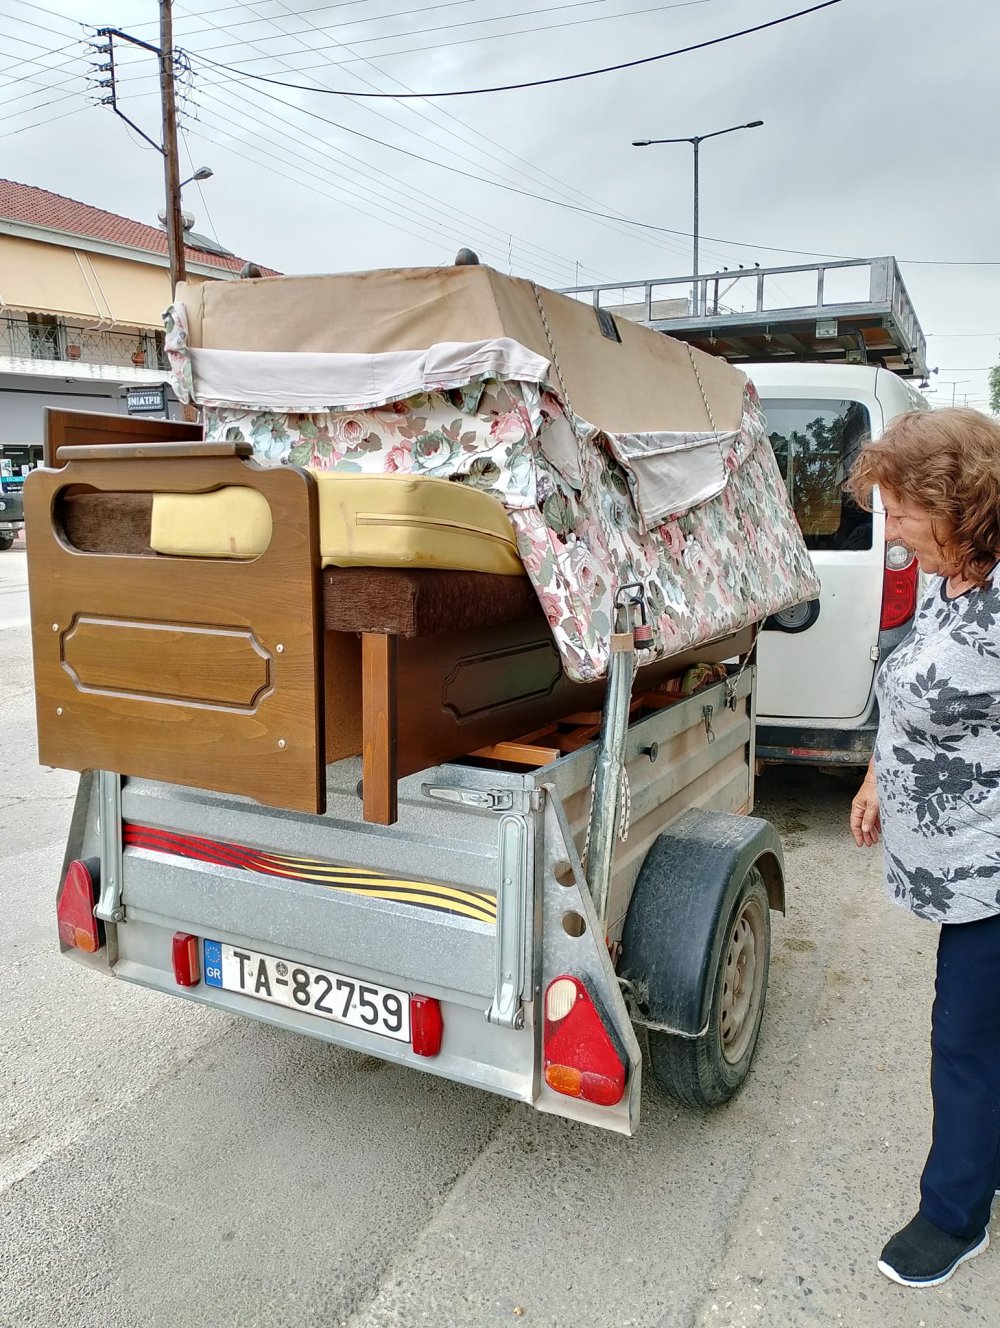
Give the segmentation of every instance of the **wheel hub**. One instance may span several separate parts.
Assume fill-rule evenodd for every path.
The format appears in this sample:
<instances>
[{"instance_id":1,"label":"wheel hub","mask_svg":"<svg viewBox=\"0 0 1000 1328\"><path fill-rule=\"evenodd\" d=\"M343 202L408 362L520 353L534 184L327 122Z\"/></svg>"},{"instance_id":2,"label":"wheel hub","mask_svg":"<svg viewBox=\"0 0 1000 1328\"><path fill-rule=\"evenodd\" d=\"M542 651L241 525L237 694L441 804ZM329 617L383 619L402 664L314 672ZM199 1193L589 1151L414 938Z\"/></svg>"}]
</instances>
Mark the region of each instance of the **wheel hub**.
<instances>
[{"instance_id":1,"label":"wheel hub","mask_svg":"<svg viewBox=\"0 0 1000 1328\"><path fill-rule=\"evenodd\" d=\"M741 1059L753 1034L762 993L763 969L764 920L758 903L752 899L746 901L732 928L726 953L720 1019L723 1056L732 1064Z\"/></svg>"}]
</instances>

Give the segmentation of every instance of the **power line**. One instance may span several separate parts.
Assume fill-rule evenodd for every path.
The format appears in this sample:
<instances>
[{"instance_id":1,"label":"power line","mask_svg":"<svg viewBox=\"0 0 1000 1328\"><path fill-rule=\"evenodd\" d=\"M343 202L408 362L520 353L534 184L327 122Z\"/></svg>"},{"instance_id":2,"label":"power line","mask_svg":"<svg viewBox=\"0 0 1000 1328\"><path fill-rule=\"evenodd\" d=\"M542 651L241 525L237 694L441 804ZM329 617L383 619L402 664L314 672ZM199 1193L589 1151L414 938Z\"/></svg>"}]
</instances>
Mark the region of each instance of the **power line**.
<instances>
[{"instance_id":1,"label":"power line","mask_svg":"<svg viewBox=\"0 0 1000 1328\"><path fill-rule=\"evenodd\" d=\"M6 111L16 103L40 96L58 89L62 83L61 79L46 83L39 80L22 78L16 82L30 82L34 85L28 90L13 97L4 97L0 103ZM14 80L0 86L0 94L14 84ZM54 72L63 73L66 66L55 66ZM29 111L32 107L25 107Z\"/></svg>"},{"instance_id":2,"label":"power line","mask_svg":"<svg viewBox=\"0 0 1000 1328\"><path fill-rule=\"evenodd\" d=\"M181 128L179 134L188 158L193 180L197 188L208 222L210 230L216 241L221 246L221 242L213 221L204 193L201 182L196 176L196 169L187 138L187 131Z\"/></svg>"},{"instance_id":3,"label":"power line","mask_svg":"<svg viewBox=\"0 0 1000 1328\"><path fill-rule=\"evenodd\" d=\"M338 192L332 196L343 205L379 217L390 226L389 216L395 216L413 225L421 226L425 234L416 238L428 238L427 232L438 246L446 239L457 245L469 241L468 231L461 222L442 221L437 231L427 222L395 206L381 195L372 195L372 190L359 180L341 175L326 165L321 165L289 150L283 143L276 143L266 138L265 143L278 149L278 153L269 151L260 141L240 144L274 161L286 163L290 160L301 162L313 170L302 169L302 173L324 184L334 184ZM483 252L492 254L496 263L506 258L506 252L500 248L497 240L483 239L478 242ZM211 119L201 121L210 128L222 131L231 137L231 125L224 122L219 126L213 111ZM359 199L365 203L373 203L381 209L380 213L370 213L364 208L358 209L353 199ZM401 227L407 233L413 235L414 231ZM536 261L535 267L541 270L541 265Z\"/></svg>"},{"instance_id":4,"label":"power line","mask_svg":"<svg viewBox=\"0 0 1000 1328\"><path fill-rule=\"evenodd\" d=\"M340 96L351 95L368 99L386 99L401 100L415 98L431 99L445 97L480 95L561 84L642 66L712 47L779 26L843 2L843 0L823 0L818 4L764 23L655 55L576 73L513 84L470 89L399 94L385 93L351 93L340 90L299 84L277 79L213 61L208 56L198 56L203 62L241 77L297 90Z\"/></svg>"},{"instance_id":5,"label":"power line","mask_svg":"<svg viewBox=\"0 0 1000 1328\"><path fill-rule=\"evenodd\" d=\"M66 117L83 113L90 109L94 108L89 104L82 107L76 107L68 111L60 113L59 115L48 117L43 120L30 125L22 126L13 130L6 131L6 136L11 137L29 130L53 123Z\"/></svg>"},{"instance_id":6,"label":"power line","mask_svg":"<svg viewBox=\"0 0 1000 1328\"><path fill-rule=\"evenodd\" d=\"M65 15L42 6L30 0L18 0L18 7L31 9L72 25L75 24L75 20L68 19Z\"/></svg>"},{"instance_id":7,"label":"power line","mask_svg":"<svg viewBox=\"0 0 1000 1328\"><path fill-rule=\"evenodd\" d=\"M71 99L82 98L86 101L85 94L78 90L74 90L68 93L64 93L45 102L0 115L0 123L23 116L39 112L51 106L66 102Z\"/></svg>"},{"instance_id":8,"label":"power line","mask_svg":"<svg viewBox=\"0 0 1000 1328\"><path fill-rule=\"evenodd\" d=\"M690 239L693 232L665 227L567 202L467 171L448 163L427 157L321 115L303 106L298 111L344 132L421 162L484 184L584 215L607 221L617 221L655 233ZM861 263L869 261L859 254L835 254L828 251L809 251L708 235L700 237L711 243L752 250ZM1000 260L930 260L896 259L900 263L934 266L1000 266ZM258 93L288 108L289 104L274 94L258 89ZM644 282L626 282L621 285L640 285Z\"/></svg>"},{"instance_id":9,"label":"power line","mask_svg":"<svg viewBox=\"0 0 1000 1328\"><path fill-rule=\"evenodd\" d=\"M79 56L75 56L54 66L47 64L40 58L23 57L0 69L0 78L12 72L13 76L8 82L20 81L20 68L25 64L37 65L44 70L59 68L73 59L84 60L84 56L82 52ZM82 39L76 39L65 46L52 51L48 50L40 43L17 37L16 40L32 45L50 56L60 55L82 44Z\"/></svg>"},{"instance_id":10,"label":"power line","mask_svg":"<svg viewBox=\"0 0 1000 1328\"><path fill-rule=\"evenodd\" d=\"M534 250L541 258L541 260L549 264L551 271L551 262L554 261L564 267L568 273L572 273L574 265L572 261L563 255L557 254L543 246L537 245L520 237L518 237L520 247L524 250ZM483 226L492 231L499 231L505 238L508 234L510 230L506 227L500 227L491 222L484 221L483 219L460 209L458 211L465 217L470 219L476 226ZM385 115L381 112L368 107L363 107L363 109L369 110L373 113L378 115L389 123L405 129L407 127L400 124L400 122ZM354 161L361 163L366 171L368 170L368 163L350 153L345 153L342 149L334 148L338 155L345 156ZM423 190L417 190L417 192L422 194L436 206L449 206L446 204L442 204L441 200ZM273 112L271 112L272 118L277 118L283 123L288 125L292 128L296 127L292 121L282 117L275 117ZM267 93L260 89L251 89L257 94L280 101L280 99L274 98L272 94ZM301 34L295 34L295 38L305 49L310 49L307 44L302 38ZM331 149L330 145L324 142L322 146L324 154L328 154ZM414 108L405 108L403 109L411 110L413 114L422 115L419 111ZM420 116L432 125L435 123L425 116ZM280 102L287 109L291 109L286 102ZM273 19L270 18L262 21L273 23ZM556 280L569 280L568 276L560 278ZM280 63L287 64L287 62L282 58ZM450 207L449 211L456 212L456 209ZM252 41L248 43L253 46L256 44ZM354 75L360 79L361 75ZM373 87L374 85L369 83L368 86ZM287 7L283 5L287 13ZM420 136L426 138L426 134ZM405 186L412 189L412 186Z\"/></svg>"},{"instance_id":11,"label":"power line","mask_svg":"<svg viewBox=\"0 0 1000 1328\"><path fill-rule=\"evenodd\" d=\"M353 209L360 212L385 225L424 242L440 244L443 237L426 234L421 234L407 227L392 221L382 212L375 212L352 204ZM310 184L297 175L292 175L273 166L266 166L270 172L295 183L301 187L343 205L344 201L342 193L319 188ZM264 163L239 151L228 144L209 137L201 132L196 135L205 138L208 142L258 167ZM193 134L198 132L192 129L188 132Z\"/></svg>"},{"instance_id":12,"label":"power line","mask_svg":"<svg viewBox=\"0 0 1000 1328\"><path fill-rule=\"evenodd\" d=\"M571 279L570 275L573 271L575 265L572 260L562 255L552 253L552 251L528 241L518 238L522 249L534 250L542 256L542 261L549 263L551 267L551 259L565 267L567 275L562 277L557 278L557 284L561 281L567 281ZM241 89L241 93L245 96L246 93L252 91L258 96L276 102L286 110L293 111L297 109L290 106L287 102L262 88L254 88ZM483 222L481 218L477 218L473 217L473 221L478 225L485 225L490 229L495 231L499 229L505 238L509 232L507 227L499 227L489 222ZM360 162L364 160L337 148L332 149L340 155L345 156L356 162ZM429 194L422 190L416 192L423 193L435 206L442 206L441 200L433 195ZM296 127L292 121L280 116L275 116L275 112L270 112L271 116L290 126L292 129ZM384 115L381 112L375 111L381 118L386 119L388 123L404 128L399 122ZM326 117L317 116L315 117L325 124L331 125L333 127L340 127L337 122L329 121ZM331 149L329 144L323 142L322 146L325 153L329 153ZM313 112L305 111L305 114L312 116ZM301 36L297 34L296 39L301 41ZM414 186L407 185L406 187L412 189ZM367 169L367 162L364 162L365 169ZM466 217L473 214L465 213ZM415 109L413 113L420 114ZM432 120L427 122L433 124ZM382 140L375 140L373 141L379 142ZM533 260L537 263L539 259ZM355 77L361 77L356 74Z\"/></svg>"},{"instance_id":13,"label":"power line","mask_svg":"<svg viewBox=\"0 0 1000 1328\"><path fill-rule=\"evenodd\" d=\"M550 174L537 169L533 164L511 152L495 140L475 129L466 122L446 109L429 105L424 108L404 103L398 103L400 110L417 116L433 129L439 132L443 130L452 138L457 137L459 141L465 144L477 154L477 160L481 159L483 149L474 139L464 135L456 135L454 129L441 125L437 117L441 117L460 127L483 142L513 158L522 167L527 167L534 175L551 181L565 194L567 190L579 193ZM405 82L384 70L381 66L367 56L360 56L359 59L382 78L391 80L394 85L406 92L414 91ZM582 266L578 263L573 264L562 255L557 255L560 261L574 268L574 279L578 279L577 274ZM289 16L296 16L289 6L286 0L275 0ZM599 223L614 233L623 233L627 235L632 234L603 222ZM345 42L339 42L340 47L352 55L356 54L353 45L349 45ZM604 278L608 275L591 268L587 265L582 265L586 270L593 271L596 276ZM666 248L673 248L673 242L660 241L659 244ZM318 33L325 31L310 23L309 27ZM420 136L426 141L435 142L423 132ZM531 247L539 249L544 253L551 254L551 251L532 245ZM370 87L377 89L375 84L362 80ZM351 76L360 79L362 78L355 70ZM468 154L461 159L469 161ZM608 0L597 0L605 4ZM393 120L394 125L401 122ZM522 248L525 241L521 240ZM273 25L274 19L269 20ZM495 169L492 174L497 175ZM373 111L371 107L366 108ZM258 93L263 91L258 89Z\"/></svg>"},{"instance_id":14,"label":"power line","mask_svg":"<svg viewBox=\"0 0 1000 1328\"><path fill-rule=\"evenodd\" d=\"M61 31L46 25L40 24L33 20L21 17L19 14L15 20L18 23L33 27L65 39L69 35L65 30ZM63 20L69 22L73 26L81 28L85 25L78 24L71 20ZM12 38L9 34L8 39L21 40L26 40L21 38ZM63 18L59 15L53 14L54 17ZM40 8L37 6L30 6L34 8ZM47 13L52 11L41 11Z\"/></svg>"},{"instance_id":15,"label":"power line","mask_svg":"<svg viewBox=\"0 0 1000 1328\"><path fill-rule=\"evenodd\" d=\"M397 51L377 52L381 56L388 57L487 41L618 19L715 2L715 0L673 0L643 8L559 23L544 23L532 28L511 30L451 41L440 40L425 46L408 46ZM571 3L436 26L413 29L408 32L387 33L365 37L350 38L353 45L357 46L438 32L450 32L458 29L502 22L508 19L525 16L540 18L547 14L577 9L610 2L610 0L575 0ZM331 25L327 30L312 25L314 31L333 31L341 27L360 27L363 20L354 20L348 23ZM222 50L240 44L237 39L202 48L208 51ZM334 46L312 48L315 54L337 49L342 44L338 41ZM327 63L304 67L299 72L306 73L315 68L332 67ZM262 56L245 62L249 65L270 57ZM354 61L336 62L333 67L342 67ZM289 37L301 35L301 31L281 34ZM427 10L405 10L403 15ZM468 0L451 0L451 4L464 3ZM277 37L259 39L274 41ZM373 17L368 23L379 21ZM289 14L298 19L300 14ZM272 20L260 19L263 23Z\"/></svg>"},{"instance_id":16,"label":"power line","mask_svg":"<svg viewBox=\"0 0 1000 1328\"><path fill-rule=\"evenodd\" d=\"M369 192L377 191L384 180L385 173L370 169L362 159L324 142L310 134L312 142L300 144L325 160L319 163L304 158L298 153L292 155L312 166L332 171L329 156L331 151L355 164L353 169L357 171L359 166L367 172L363 178L335 175L336 179L346 179ZM421 189L410 187L409 192L426 198L429 203L440 208L446 208L455 218L456 229L466 228L460 242L467 243L473 238L479 243L479 236L468 233L476 227L485 226L494 231L501 231L499 227L444 204L432 195ZM552 261L562 264L567 273L572 271L573 265L571 261L523 240L522 249L537 249L537 256L528 255L537 265L547 264L550 272ZM212 100L224 108L227 113L236 115L241 122L245 119L251 124L260 125L263 130L272 127L248 114L245 104L235 107L213 94L209 94ZM399 196L383 190L376 194L375 202L387 199L392 203L399 203ZM279 128L280 141L266 140L287 151L284 145L289 141L289 135L282 135ZM496 247L497 235L484 237L482 242L485 247ZM557 276L556 281L564 281L567 277ZM295 128L291 121L281 120ZM335 166L342 166L342 162L335 162ZM463 217L471 219L472 226Z\"/></svg>"},{"instance_id":17,"label":"power line","mask_svg":"<svg viewBox=\"0 0 1000 1328\"><path fill-rule=\"evenodd\" d=\"M622 217L556 199L474 173L422 155L343 124L301 106L300 112L323 123L369 142L468 179L487 184L518 195L547 203L584 215L595 217L603 221L621 221ZM675 231L626 218L628 224L653 232L679 235L686 239L691 237L687 232ZM264 89L256 89L257 93L288 108L288 103ZM712 242L713 237L703 237Z\"/></svg>"},{"instance_id":18,"label":"power line","mask_svg":"<svg viewBox=\"0 0 1000 1328\"><path fill-rule=\"evenodd\" d=\"M560 192L566 194L567 192L586 199L591 202L599 202L583 192L571 186L567 185L549 172L541 171L530 162L511 151L495 140L475 129L459 118L441 107L427 107L437 115L443 117L473 134L479 139L502 152L518 163L519 169L526 168L530 173L543 179L552 181ZM629 225L628 219L618 213L613 216L609 213L607 220L596 218L598 223L613 233L626 235L634 241L638 239L658 250L664 249L679 253L682 248L674 241L661 237L654 242L650 236L638 235L634 232L623 228ZM254 89L258 95L276 102L287 110L303 113L333 127L341 128L338 122L327 119L304 107L294 107L282 99L258 87ZM390 78L407 92L413 92L403 81L388 73L370 59L364 56L359 56L359 61L364 63L384 77ZM401 104L401 109L410 109L413 114L417 114L430 125L437 129L444 128L427 115L415 109ZM460 140L476 151L481 157L482 149L479 144L468 138L459 135ZM258 20L275 26L275 15ZM300 42L303 34L300 30L294 34L288 34ZM370 88L375 86L362 79L358 73L351 73L353 77L365 82ZM295 17L301 16L289 10L287 5L281 5L289 15ZM339 44L342 48L353 53L352 47L343 42ZM241 87L241 92L245 93L252 89ZM455 130L446 129L450 134L454 136ZM317 32L323 31L310 25ZM398 124L398 121L390 120L390 123ZM428 142L427 135L421 134ZM719 261L725 261L725 257L721 257ZM382 140L372 140L378 143ZM257 45L253 41L250 45Z\"/></svg>"},{"instance_id":19,"label":"power line","mask_svg":"<svg viewBox=\"0 0 1000 1328\"><path fill-rule=\"evenodd\" d=\"M302 12L307 14L323 12L332 9L345 9L361 3L370 3L372 0L342 0L342 3L326 3ZM195 17L206 18L215 15L239 10L244 11L246 7L245 0L212 9L199 12ZM134 29L138 29L158 26L157 20L147 20L130 25ZM194 30L195 32L209 31L217 24L209 27ZM475 3L477 0L464 0L468 3ZM432 9L438 6L427 6Z\"/></svg>"}]
</instances>

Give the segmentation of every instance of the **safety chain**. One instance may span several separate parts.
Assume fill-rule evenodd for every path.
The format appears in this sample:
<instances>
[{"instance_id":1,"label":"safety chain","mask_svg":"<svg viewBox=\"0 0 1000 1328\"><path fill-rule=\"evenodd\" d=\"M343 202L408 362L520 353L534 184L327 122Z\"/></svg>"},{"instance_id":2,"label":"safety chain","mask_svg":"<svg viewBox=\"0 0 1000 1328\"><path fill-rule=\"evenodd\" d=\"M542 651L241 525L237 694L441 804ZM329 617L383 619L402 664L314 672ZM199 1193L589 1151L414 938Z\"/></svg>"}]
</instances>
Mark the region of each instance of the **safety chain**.
<instances>
[{"instance_id":1,"label":"safety chain","mask_svg":"<svg viewBox=\"0 0 1000 1328\"><path fill-rule=\"evenodd\" d=\"M630 782L627 768L623 763L621 771L619 790L619 802L621 813L617 833L618 840L624 844L627 840L631 829L632 799ZM591 835L591 817L588 811L587 831L581 857L581 865L585 867L588 859ZM592 807L596 785L596 763L591 782L590 804Z\"/></svg>"},{"instance_id":2,"label":"safety chain","mask_svg":"<svg viewBox=\"0 0 1000 1328\"><path fill-rule=\"evenodd\" d=\"M751 644L736 674L728 678L725 685L727 707L734 710L736 706L738 685L753 656L761 629L761 624L757 623L754 628Z\"/></svg>"}]
</instances>

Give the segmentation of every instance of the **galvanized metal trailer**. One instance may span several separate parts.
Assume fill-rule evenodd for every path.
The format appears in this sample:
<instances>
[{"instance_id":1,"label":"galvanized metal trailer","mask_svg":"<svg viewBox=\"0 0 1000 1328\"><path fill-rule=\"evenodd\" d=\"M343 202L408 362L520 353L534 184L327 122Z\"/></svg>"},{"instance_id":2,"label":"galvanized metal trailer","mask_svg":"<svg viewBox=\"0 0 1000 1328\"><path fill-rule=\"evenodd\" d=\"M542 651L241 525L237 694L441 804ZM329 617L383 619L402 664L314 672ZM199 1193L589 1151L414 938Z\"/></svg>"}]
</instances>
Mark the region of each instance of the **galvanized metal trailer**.
<instances>
[{"instance_id":1,"label":"galvanized metal trailer","mask_svg":"<svg viewBox=\"0 0 1000 1328\"><path fill-rule=\"evenodd\" d=\"M451 762L400 781L398 822L388 828L364 822L358 792L361 761L349 759L328 767L326 815L277 811L244 798L101 772L83 774L67 849L59 909L63 950L119 978L527 1102L538 1109L630 1134L639 1124L642 1052L636 1029L645 1026L653 1074L665 1088L689 1102L711 1105L732 1096L747 1074L764 1009L770 940L769 909L784 909L782 855L775 830L752 816L754 665L732 666L729 678L622 728L624 764L631 788L631 829L615 855L603 916L592 898L581 862L599 743L523 773ZM98 885L96 950L71 928L87 921L74 902L90 881Z\"/></svg>"}]
</instances>

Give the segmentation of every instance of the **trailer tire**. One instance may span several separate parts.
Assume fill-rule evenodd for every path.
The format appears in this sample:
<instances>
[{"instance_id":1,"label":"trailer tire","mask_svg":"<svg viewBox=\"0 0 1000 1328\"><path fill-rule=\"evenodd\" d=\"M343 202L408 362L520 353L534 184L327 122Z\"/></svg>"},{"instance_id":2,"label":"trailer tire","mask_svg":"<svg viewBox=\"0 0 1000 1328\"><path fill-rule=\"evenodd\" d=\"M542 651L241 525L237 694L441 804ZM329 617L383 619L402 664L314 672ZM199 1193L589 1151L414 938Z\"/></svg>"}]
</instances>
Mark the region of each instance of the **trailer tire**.
<instances>
[{"instance_id":1,"label":"trailer tire","mask_svg":"<svg viewBox=\"0 0 1000 1328\"><path fill-rule=\"evenodd\" d=\"M724 924L707 1030L700 1038L685 1037L650 1028L648 1034L650 1069L659 1088L686 1105L703 1108L719 1106L734 1096L746 1079L757 1043L766 998L771 938L768 891L758 867L748 869Z\"/></svg>"},{"instance_id":2,"label":"trailer tire","mask_svg":"<svg viewBox=\"0 0 1000 1328\"><path fill-rule=\"evenodd\" d=\"M0 534L0 551L6 551L12 548L15 540L15 535L8 533Z\"/></svg>"}]
</instances>

